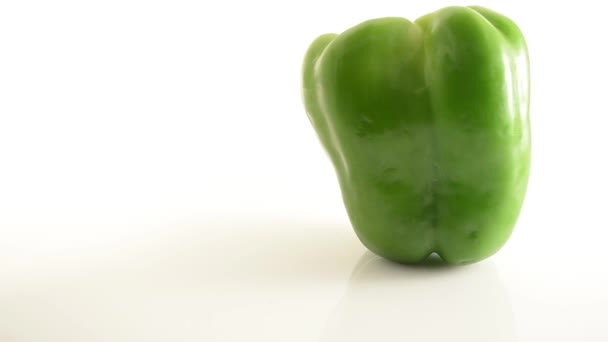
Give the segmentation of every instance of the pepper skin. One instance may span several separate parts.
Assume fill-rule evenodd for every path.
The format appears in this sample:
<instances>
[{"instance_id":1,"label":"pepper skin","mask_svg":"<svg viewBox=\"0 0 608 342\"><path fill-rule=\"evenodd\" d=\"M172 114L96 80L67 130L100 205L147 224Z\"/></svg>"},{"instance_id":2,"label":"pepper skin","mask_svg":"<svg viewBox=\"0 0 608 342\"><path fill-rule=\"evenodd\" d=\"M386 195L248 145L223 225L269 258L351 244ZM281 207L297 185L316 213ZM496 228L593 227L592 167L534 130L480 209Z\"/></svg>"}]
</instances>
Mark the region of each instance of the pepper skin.
<instances>
[{"instance_id":1,"label":"pepper skin","mask_svg":"<svg viewBox=\"0 0 608 342\"><path fill-rule=\"evenodd\" d=\"M525 196L530 171L531 139L529 112L529 61L525 39L516 24L504 16L482 7L446 7L411 22L403 18L391 17L366 21L340 34L323 34L311 44L303 61L302 94L307 114L336 171L344 203L354 230L363 244L374 253L399 263L419 263L435 252L448 264L467 264L479 261L496 253L508 240L517 221Z\"/></svg>"}]
</instances>

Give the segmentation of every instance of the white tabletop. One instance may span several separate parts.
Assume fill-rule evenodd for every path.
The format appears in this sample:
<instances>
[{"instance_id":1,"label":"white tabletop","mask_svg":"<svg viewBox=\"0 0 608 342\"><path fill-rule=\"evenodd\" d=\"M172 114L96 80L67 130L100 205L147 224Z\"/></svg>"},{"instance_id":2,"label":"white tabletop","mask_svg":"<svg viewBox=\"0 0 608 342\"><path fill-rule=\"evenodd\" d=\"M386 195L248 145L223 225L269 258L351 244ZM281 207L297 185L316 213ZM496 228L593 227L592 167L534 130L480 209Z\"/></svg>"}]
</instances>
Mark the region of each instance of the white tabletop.
<instances>
[{"instance_id":1,"label":"white tabletop","mask_svg":"<svg viewBox=\"0 0 608 342\"><path fill-rule=\"evenodd\" d=\"M604 262L607 258L606 249L590 250L586 253L566 254L552 237L531 243L533 234L526 234L524 225L503 250L487 260L466 267L448 267L435 262L416 267L394 264L371 254L359 243L347 222L275 219L256 217L236 219L218 217L205 222L189 219L173 222L121 225L32 225L15 228L10 235L4 230L0 251L3 268L0 278L0 335L2 341L208 341L368 341L372 340L461 341L570 341L574 340L603 341L607 339L608 278Z\"/></svg>"}]
</instances>

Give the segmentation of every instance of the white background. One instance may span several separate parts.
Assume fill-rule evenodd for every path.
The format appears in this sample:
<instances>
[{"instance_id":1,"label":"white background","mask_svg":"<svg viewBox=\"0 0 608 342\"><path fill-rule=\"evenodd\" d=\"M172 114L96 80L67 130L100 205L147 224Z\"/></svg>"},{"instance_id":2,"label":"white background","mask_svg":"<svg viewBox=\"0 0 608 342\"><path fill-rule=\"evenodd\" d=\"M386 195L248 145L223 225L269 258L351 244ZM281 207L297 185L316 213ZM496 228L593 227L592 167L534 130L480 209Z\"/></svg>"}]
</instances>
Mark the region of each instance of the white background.
<instances>
[{"instance_id":1,"label":"white background","mask_svg":"<svg viewBox=\"0 0 608 342\"><path fill-rule=\"evenodd\" d=\"M340 32L364 20L384 16L403 16L410 20L453 3L441 1L148 1L4 1L0 3L0 342L49 341L385 341L608 341L608 224L606 214L608 60L605 15L597 1L550 3L523 1L478 1L518 22L529 44L532 72L533 163L527 200L512 238L497 255L479 264L452 269L442 267L404 268L386 262L366 252L353 233L345 213L334 172L305 115L300 96L300 64L309 42L324 32Z\"/></svg>"}]
</instances>

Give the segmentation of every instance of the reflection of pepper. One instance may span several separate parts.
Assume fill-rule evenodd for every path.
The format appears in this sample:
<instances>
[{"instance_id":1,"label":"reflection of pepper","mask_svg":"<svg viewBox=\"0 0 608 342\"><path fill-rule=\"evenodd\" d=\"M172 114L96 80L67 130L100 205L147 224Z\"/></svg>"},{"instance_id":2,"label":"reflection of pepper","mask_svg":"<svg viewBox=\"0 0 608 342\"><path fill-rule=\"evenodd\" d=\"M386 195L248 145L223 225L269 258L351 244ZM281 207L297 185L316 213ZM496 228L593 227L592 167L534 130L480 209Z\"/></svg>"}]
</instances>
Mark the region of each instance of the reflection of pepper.
<instances>
[{"instance_id":1,"label":"reflection of pepper","mask_svg":"<svg viewBox=\"0 0 608 342\"><path fill-rule=\"evenodd\" d=\"M367 21L338 35L326 34L316 39L307 52L303 68L303 97L307 113L337 172L346 209L358 237L372 251L391 260L408 263L420 262L435 251L447 262L456 264L476 262L493 254L507 241L517 220L526 191L530 166L529 75L527 48L521 32L511 20L490 10L477 7L448 7L420 18L413 23L401 18L384 18Z\"/></svg>"}]
</instances>

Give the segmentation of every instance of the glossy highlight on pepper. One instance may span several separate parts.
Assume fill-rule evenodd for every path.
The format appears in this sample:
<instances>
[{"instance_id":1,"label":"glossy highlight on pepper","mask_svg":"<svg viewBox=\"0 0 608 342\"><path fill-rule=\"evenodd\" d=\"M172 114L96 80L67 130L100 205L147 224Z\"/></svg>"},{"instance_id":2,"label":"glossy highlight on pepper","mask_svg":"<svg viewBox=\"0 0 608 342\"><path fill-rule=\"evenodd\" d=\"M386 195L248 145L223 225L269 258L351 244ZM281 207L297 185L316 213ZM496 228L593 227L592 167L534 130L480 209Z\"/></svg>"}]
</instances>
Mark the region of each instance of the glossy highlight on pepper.
<instances>
[{"instance_id":1,"label":"glossy highlight on pepper","mask_svg":"<svg viewBox=\"0 0 608 342\"><path fill-rule=\"evenodd\" d=\"M346 209L357 236L368 249L384 258L403 263L419 263L435 252L449 264L466 264L479 261L496 253L509 239L523 204L529 178L531 151L531 135L529 113L529 59L524 37L515 22L485 7L446 7L411 22L398 16L369 20L338 34L325 34L313 41L304 58L302 81L303 102L309 118L336 171Z\"/></svg>"}]
</instances>

